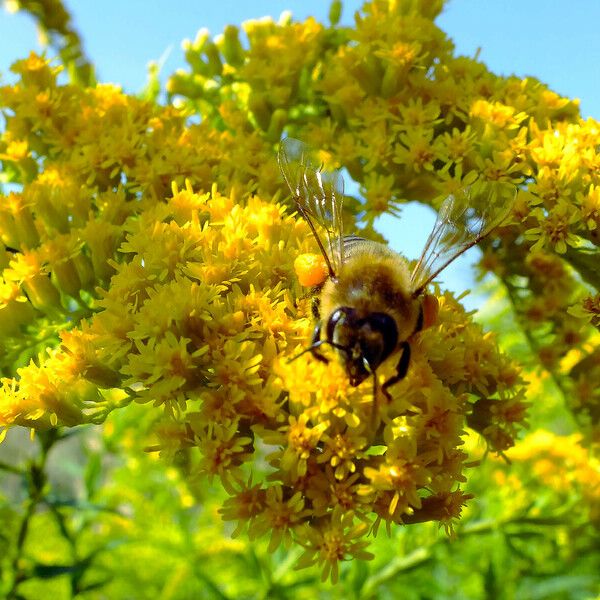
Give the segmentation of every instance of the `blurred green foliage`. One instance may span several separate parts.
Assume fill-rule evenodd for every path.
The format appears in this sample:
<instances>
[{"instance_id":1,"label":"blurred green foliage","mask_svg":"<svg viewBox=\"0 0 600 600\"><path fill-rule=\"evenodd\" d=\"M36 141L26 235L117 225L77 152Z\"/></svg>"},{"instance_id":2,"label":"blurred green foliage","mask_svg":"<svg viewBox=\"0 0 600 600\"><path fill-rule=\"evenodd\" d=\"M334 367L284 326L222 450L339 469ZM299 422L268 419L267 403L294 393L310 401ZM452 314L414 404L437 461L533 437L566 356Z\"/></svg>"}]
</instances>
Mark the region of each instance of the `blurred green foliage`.
<instances>
[{"instance_id":1,"label":"blurred green foliage","mask_svg":"<svg viewBox=\"0 0 600 600\"><path fill-rule=\"evenodd\" d=\"M225 496L220 486L193 479L193 458L181 454L171 465L144 451L138 432L145 424L142 406L113 413L102 430L80 427L65 435L52 431L29 440L22 431L12 430L1 449L3 463L1 509L0 515L3 544L7 550L0 558L3 592L7 598L103 599L154 598L163 600L264 598L307 599L316 598L497 599L593 599L600 565L596 532L580 490L572 489L562 496L533 478L527 479L528 465L488 459L465 488L476 495L457 527L455 539L450 539L432 523L395 528L391 537L380 536L371 546L376 558L370 562L354 561L342 566L339 584L321 583L319 569L293 570L300 551L267 553L267 541L250 542L244 537L230 539L232 527L222 522L217 512ZM525 489L518 492L500 484L504 478L519 478ZM23 580L11 593L9 584L16 573ZM27 530L23 543L19 546L24 524Z\"/></svg>"}]
</instances>

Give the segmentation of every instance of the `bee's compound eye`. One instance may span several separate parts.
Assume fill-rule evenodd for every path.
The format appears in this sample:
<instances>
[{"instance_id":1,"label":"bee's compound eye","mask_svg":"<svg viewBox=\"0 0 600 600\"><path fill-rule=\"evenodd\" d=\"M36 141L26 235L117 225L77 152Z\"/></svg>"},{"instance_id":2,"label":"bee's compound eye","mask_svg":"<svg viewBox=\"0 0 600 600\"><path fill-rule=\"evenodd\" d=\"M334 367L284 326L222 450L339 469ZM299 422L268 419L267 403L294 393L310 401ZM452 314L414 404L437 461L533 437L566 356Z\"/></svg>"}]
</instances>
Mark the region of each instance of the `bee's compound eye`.
<instances>
[{"instance_id":1,"label":"bee's compound eye","mask_svg":"<svg viewBox=\"0 0 600 600\"><path fill-rule=\"evenodd\" d=\"M334 311L327 322L326 331L326 336L329 341L337 343L347 344L348 340L339 340L338 337L343 329L346 334L354 329L355 315L355 310L349 307L340 307Z\"/></svg>"},{"instance_id":2,"label":"bee's compound eye","mask_svg":"<svg viewBox=\"0 0 600 600\"><path fill-rule=\"evenodd\" d=\"M385 313L373 313L366 318L361 326L361 346L364 358L367 360L372 371L376 368L395 350L398 340L398 330L394 319L389 315Z\"/></svg>"}]
</instances>

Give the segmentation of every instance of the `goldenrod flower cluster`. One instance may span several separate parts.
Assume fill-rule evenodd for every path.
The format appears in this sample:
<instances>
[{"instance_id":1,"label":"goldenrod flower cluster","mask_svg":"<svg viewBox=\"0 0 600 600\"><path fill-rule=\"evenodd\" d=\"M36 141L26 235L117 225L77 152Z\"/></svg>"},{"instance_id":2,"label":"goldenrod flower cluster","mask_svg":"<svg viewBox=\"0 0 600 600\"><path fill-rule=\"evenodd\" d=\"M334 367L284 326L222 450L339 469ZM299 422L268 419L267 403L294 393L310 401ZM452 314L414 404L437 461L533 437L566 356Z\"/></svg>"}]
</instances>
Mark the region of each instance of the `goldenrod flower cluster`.
<instances>
[{"instance_id":1,"label":"goldenrod flower cluster","mask_svg":"<svg viewBox=\"0 0 600 600\"><path fill-rule=\"evenodd\" d=\"M546 430L537 430L524 438L506 453L510 461L510 469L507 464L495 466L494 478L499 486L511 499L510 512L517 513L526 509L535 514L556 511L566 515L573 506L572 515L564 520L597 528L600 522L600 464L597 457L583 443L581 434L573 434L566 436L560 436ZM531 490L536 490L536 497L532 497ZM555 469L557 464L563 467L559 470Z\"/></svg>"},{"instance_id":2,"label":"goldenrod flower cluster","mask_svg":"<svg viewBox=\"0 0 600 600\"><path fill-rule=\"evenodd\" d=\"M511 446L525 412L518 369L449 294L441 295L438 322L417 337L409 376L393 389L392 403L373 396L370 384L352 389L336 361L325 367L307 355L290 362L305 346L312 326L304 290L296 283L292 265L299 254L315 249L307 225L277 200L283 184L277 173L274 150L256 132L235 138L231 132L214 130L209 122L188 127L178 110L160 108L105 86L90 89L56 84L57 69L33 54L14 66L21 82L0 90L0 100L9 111L0 149L5 172L24 185L2 198L0 234L4 246L0 319L4 349L0 425L44 428L102 421L112 411L136 400L156 412L154 447L170 457L185 447L198 449L197 473L219 478L231 496L221 512L254 537L270 533L272 548L296 542L306 549L300 564L323 563L325 576L337 577L339 560L368 557L366 535L379 526L433 520L450 530L467 496L458 487L464 479L466 455L460 448L466 418L499 452Z\"/></svg>"},{"instance_id":3,"label":"goldenrod flower cluster","mask_svg":"<svg viewBox=\"0 0 600 600\"><path fill-rule=\"evenodd\" d=\"M219 479L230 496L221 513L253 538L270 534L271 549L297 543L305 549L299 565L322 564L324 577L337 578L340 560L369 557L367 534L395 525L434 520L450 531L468 495L461 490L468 461L461 439L466 425L479 432L493 451L507 452L524 420L525 405L520 370L449 293L439 293L438 321L415 337L409 375L391 389L391 400L374 396L369 382L353 389L335 359L326 365L303 353L312 327L306 291L295 280L293 262L299 254L316 250L307 225L285 204L285 193L275 160L275 145L285 128L315 147L327 149L333 163L344 166L362 188L367 234L378 215L399 212L405 199L431 202L480 182L519 187L511 222L488 241L480 267L502 278L541 364L556 376L578 417L593 431L600 398L600 352L595 331L599 321L597 249L600 216L596 122L579 120L576 103L559 97L536 80L496 77L475 60L453 57L451 43L433 22L443 2L377 0L366 4L352 29L337 28L335 2L330 28L309 19L304 23L261 21L245 24L249 44L244 48L233 26L213 42L205 32L185 46L191 72L174 74L168 86L176 105L165 107L125 95L111 85L91 88L57 84L58 70L36 54L14 65L20 82L0 89L0 102L6 121L0 144L4 180L17 184L0 202L0 367L0 428L18 425L40 429L103 421L111 411L138 401L156 415L152 448L170 458L183 449L195 450L197 474ZM188 124L190 110L202 114L201 124ZM385 365L377 375L384 381L393 365Z\"/></svg>"},{"instance_id":4,"label":"goldenrod flower cluster","mask_svg":"<svg viewBox=\"0 0 600 600\"><path fill-rule=\"evenodd\" d=\"M433 21L445 3L441 0L372 0L355 15L355 26L346 29L336 26L337 2L329 28L309 20L300 25L284 15L280 21L262 20L243 24L249 47L243 47L234 27L212 41L204 34L186 46L191 71L175 73L168 87L181 103L208 116L216 96L250 113L250 124L270 139L278 139L283 127L312 146L330 150L334 162L345 167L361 187L367 224L383 213L399 213L405 200L427 201L438 207L441 198L481 181L520 187L513 213L513 227L500 231L501 243L485 243L482 272L492 271L502 279L536 359L535 364L552 373L573 413L592 439L597 438L597 417L600 399L600 351L597 330L600 320L598 231L600 227L599 125L594 119L581 120L577 101L561 97L533 78L499 77L475 59L454 56L452 43Z\"/></svg>"}]
</instances>

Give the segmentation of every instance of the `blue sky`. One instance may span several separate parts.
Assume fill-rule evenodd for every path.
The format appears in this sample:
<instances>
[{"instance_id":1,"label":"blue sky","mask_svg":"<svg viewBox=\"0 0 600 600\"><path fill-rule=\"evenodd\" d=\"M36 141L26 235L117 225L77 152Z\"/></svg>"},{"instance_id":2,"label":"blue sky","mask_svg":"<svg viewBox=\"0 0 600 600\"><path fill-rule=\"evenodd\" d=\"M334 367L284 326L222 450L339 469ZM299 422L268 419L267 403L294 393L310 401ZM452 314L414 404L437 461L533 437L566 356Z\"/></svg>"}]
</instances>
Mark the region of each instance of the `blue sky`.
<instances>
[{"instance_id":1,"label":"blue sky","mask_svg":"<svg viewBox=\"0 0 600 600\"><path fill-rule=\"evenodd\" d=\"M560 93L582 99L583 115L600 118L600 97L597 80L600 51L598 28L600 21L600 2L585 0L570 2L563 0L449 0L437 23L454 39L459 54L471 55L480 47L482 60L498 74L534 75ZM227 23L238 24L247 19L267 15L277 18L282 11L289 9L298 20L312 14L322 21L326 18L329 2L325 0L256 0L250 3L239 0L179 0L159 1L136 0L120 1L67 0L65 4L74 17L76 27L83 37L88 54L97 66L101 80L122 84L128 91L138 91L144 83L147 61L161 57L167 50L171 50L165 71L170 72L184 63L180 45L181 39L194 37L198 29L206 27L216 36ZM0 9L0 72L5 73L11 62L39 46L33 22L24 14L10 14ZM346 0L342 21L351 24L355 10L362 4L356 0Z\"/></svg>"},{"instance_id":2,"label":"blue sky","mask_svg":"<svg viewBox=\"0 0 600 600\"><path fill-rule=\"evenodd\" d=\"M600 119L600 86L597 82L600 62L600 37L597 32L600 21L600 2L593 0L566 1L557 0L449 0L437 23L453 39L458 54L472 56L480 48L480 58L495 73L537 77L559 93L580 100L583 116ZM75 25L83 39L88 56L97 67L100 80L120 84L126 91L135 92L142 88L146 79L146 64L168 53L164 70L167 74L184 65L181 41L185 38L193 39L199 29L205 27L215 36L229 23L238 24L247 19L270 15L277 18L283 10L290 10L297 20L313 14L320 21L326 20L329 4L328 0L256 0L250 3L239 0L179 0L159 1L136 0L120 1L67 0L65 4L73 16ZM33 49L40 49L33 21L24 14L9 14L0 8L0 73L4 82L10 64ZM392 244L412 258L418 254L434 217L431 213L406 210L400 222L387 218L380 227ZM444 283L456 292L470 288L472 280L469 265L475 257L466 257L445 274ZM354 13L362 3L354 0L344 2L343 23L352 23ZM430 221L415 235L414 222Z\"/></svg>"}]
</instances>

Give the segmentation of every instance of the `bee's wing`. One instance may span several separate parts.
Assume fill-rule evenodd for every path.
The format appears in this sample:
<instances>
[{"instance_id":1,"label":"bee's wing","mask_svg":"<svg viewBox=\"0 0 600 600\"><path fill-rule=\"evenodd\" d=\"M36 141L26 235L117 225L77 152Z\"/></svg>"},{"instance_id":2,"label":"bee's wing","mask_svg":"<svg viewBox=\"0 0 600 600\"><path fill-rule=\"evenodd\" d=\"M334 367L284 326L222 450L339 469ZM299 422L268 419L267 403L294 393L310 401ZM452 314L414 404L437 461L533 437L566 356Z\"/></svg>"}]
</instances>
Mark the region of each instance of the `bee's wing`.
<instances>
[{"instance_id":1,"label":"bee's wing","mask_svg":"<svg viewBox=\"0 0 600 600\"><path fill-rule=\"evenodd\" d=\"M434 227L427 240L424 249L411 277L411 285L414 297L420 295L431 281L456 258L478 243L488 235L507 217L514 202L500 189L492 189L489 193L472 195L468 187L459 194L448 196L441 205Z\"/></svg>"},{"instance_id":2,"label":"bee's wing","mask_svg":"<svg viewBox=\"0 0 600 600\"><path fill-rule=\"evenodd\" d=\"M310 227L328 267L330 277L335 277L344 259L342 208L344 193L343 179L339 171L323 172L314 150L302 142L292 138L285 138L280 145L278 160L284 178L291 191L294 200L299 211ZM325 245L319 234L317 226L323 229L325 236Z\"/></svg>"}]
</instances>

